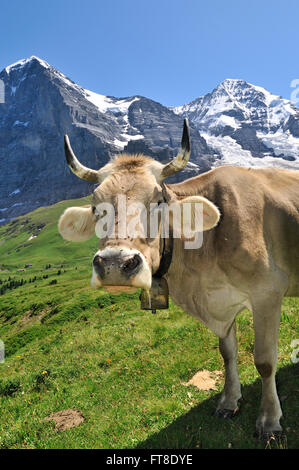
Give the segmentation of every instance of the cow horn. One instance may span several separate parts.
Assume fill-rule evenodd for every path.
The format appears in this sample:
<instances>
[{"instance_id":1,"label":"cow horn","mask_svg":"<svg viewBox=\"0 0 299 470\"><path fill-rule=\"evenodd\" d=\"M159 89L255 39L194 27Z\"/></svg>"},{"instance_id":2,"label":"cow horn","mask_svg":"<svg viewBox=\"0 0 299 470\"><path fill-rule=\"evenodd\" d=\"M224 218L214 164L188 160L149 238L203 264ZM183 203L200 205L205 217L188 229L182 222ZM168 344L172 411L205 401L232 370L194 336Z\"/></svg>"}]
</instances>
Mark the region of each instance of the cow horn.
<instances>
[{"instance_id":1,"label":"cow horn","mask_svg":"<svg viewBox=\"0 0 299 470\"><path fill-rule=\"evenodd\" d=\"M181 143L181 147L176 157L170 162L165 165L162 170L161 174L161 178L163 179L178 172L184 168L187 164L189 160L191 150L190 149L190 134L188 120L189 119L185 118L184 123L183 133Z\"/></svg>"},{"instance_id":2,"label":"cow horn","mask_svg":"<svg viewBox=\"0 0 299 470\"><path fill-rule=\"evenodd\" d=\"M81 164L75 155L71 147L68 135L64 135L64 144L66 159L69 167L74 174L80 178L87 181L91 182L98 183L100 179L98 171L88 168Z\"/></svg>"}]
</instances>

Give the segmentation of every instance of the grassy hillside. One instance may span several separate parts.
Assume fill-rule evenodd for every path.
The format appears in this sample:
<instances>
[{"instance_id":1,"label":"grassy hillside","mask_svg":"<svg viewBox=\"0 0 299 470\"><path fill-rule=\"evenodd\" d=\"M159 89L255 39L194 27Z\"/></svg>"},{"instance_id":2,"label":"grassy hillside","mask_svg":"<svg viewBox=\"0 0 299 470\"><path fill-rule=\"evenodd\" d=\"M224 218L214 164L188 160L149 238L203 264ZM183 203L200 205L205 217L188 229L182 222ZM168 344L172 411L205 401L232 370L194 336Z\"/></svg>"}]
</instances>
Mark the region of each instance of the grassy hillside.
<instances>
[{"instance_id":1,"label":"grassy hillside","mask_svg":"<svg viewBox=\"0 0 299 470\"><path fill-rule=\"evenodd\" d=\"M238 317L239 365L244 397L240 414L232 420L226 421L212 416L223 385L223 377L218 381L215 390L204 391L184 384L199 370L218 371L223 369L223 362L218 351L218 339L200 323L171 303L169 311L160 311L156 315L140 310L139 293L115 296L104 291L90 289L91 259L97 245L96 237L85 243L71 243L63 241L57 231L57 220L66 206L86 204L87 198L76 201L66 201L47 208L41 208L0 228L0 338L5 342L6 360L0 367L0 448L236 448L260 448L264 446L252 437L259 406L261 387L253 362L253 335L251 314L246 311ZM295 396L298 391L298 369L291 361L291 341L298 338L298 299L285 299L282 316L279 355L278 387L283 409L285 435L282 441L271 443L272 447L295 448L298 444L296 437L298 414ZM68 409L79 410L85 419L79 426L63 431L55 429L55 423L44 419L52 413ZM33 266L25 269L26 263Z\"/></svg>"}]
</instances>

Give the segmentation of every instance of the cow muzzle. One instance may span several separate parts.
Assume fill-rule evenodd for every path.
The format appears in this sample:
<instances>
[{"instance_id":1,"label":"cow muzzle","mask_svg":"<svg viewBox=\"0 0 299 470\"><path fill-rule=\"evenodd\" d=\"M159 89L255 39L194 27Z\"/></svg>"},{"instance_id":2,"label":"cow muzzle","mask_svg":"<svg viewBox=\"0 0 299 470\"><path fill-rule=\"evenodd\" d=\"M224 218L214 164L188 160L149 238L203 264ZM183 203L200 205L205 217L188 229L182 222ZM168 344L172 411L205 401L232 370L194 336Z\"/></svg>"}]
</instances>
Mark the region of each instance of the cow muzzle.
<instances>
[{"instance_id":1,"label":"cow muzzle","mask_svg":"<svg viewBox=\"0 0 299 470\"><path fill-rule=\"evenodd\" d=\"M112 286L129 286L145 288L150 288L152 279L150 268L143 254L137 250L126 248L112 248L108 247L98 251L93 258L93 271L91 283L93 287Z\"/></svg>"}]
</instances>

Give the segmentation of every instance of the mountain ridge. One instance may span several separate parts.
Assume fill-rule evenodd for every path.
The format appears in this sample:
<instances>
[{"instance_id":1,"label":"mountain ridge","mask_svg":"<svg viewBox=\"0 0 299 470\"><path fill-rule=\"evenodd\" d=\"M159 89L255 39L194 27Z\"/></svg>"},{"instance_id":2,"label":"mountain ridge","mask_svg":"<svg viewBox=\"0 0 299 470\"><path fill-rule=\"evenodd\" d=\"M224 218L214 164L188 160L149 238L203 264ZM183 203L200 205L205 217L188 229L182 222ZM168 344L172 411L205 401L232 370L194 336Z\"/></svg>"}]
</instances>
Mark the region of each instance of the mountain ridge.
<instances>
[{"instance_id":1,"label":"mountain ridge","mask_svg":"<svg viewBox=\"0 0 299 470\"><path fill-rule=\"evenodd\" d=\"M299 110L287 100L272 94L263 88L239 79L226 79L211 92L180 107L168 107L140 95L120 98L102 95L82 87L42 59L32 56L5 67L0 74L5 86L5 103L0 103L0 224L41 206L53 204L61 200L83 197L92 192L94 185L77 179L69 170L65 162L63 146L63 135L68 134L75 152L84 165L97 169L108 162L112 155L123 151L131 153L142 152L163 162L169 161L176 153L180 145L183 117L189 117L192 148L190 162L185 170L176 176L176 180L181 180L223 164L231 164L247 166L275 166L285 168L299 168Z\"/></svg>"},{"instance_id":2,"label":"mountain ridge","mask_svg":"<svg viewBox=\"0 0 299 470\"><path fill-rule=\"evenodd\" d=\"M79 180L72 174L66 165L63 146L63 135L68 133L72 146L83 164L93 168L99 168L109 161L111 155L124 151L131 152L142 152L166 162L175 155L179 147L182 129L182 119L167 108L145 97L119 98L105 97L84 89L41 59L34 56L17 62L5 68L0 74L5 86L5 102L0 107L0 223L4 223L13 218L40 206L52 204L60 200L82 197L90 193L94 186L89 183ZM192 176L196 167L195 155L200 155L201 165L208 170L205 155L208 159L213 156L197 131L194 127L191 131L193 143L193 164L186 169L185 174Z\"/></svg>"}]
</instances>

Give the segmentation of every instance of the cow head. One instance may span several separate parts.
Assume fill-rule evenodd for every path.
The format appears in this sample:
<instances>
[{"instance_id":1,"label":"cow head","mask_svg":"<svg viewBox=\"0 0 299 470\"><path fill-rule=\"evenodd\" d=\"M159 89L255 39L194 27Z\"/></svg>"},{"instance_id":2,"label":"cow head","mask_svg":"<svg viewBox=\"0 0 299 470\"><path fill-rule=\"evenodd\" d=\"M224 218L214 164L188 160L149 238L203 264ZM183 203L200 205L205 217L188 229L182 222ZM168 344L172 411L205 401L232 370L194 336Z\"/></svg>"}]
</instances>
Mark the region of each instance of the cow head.
<instances>
[{"instance_id":1,"label":"cow head","mask_svg":"<svg viewBox=\"0 0 299 470\"><path fill-rule=\"evenodd\" d=\"M190 154L190 143L188 123L185 118L181 147L176 157L169 163L165 165L141 154L135 155L120 154L98 171L87 168L79 162L72 150L67 136L65 136L65 150L67 162L70 168L79 178L99 184L93 193L91 206L81 207L69 207L62 215L59 221L59 231L65 240L82 241L89 239L95 232L99 238L99 248L92 260L93 270L91 283L94 287L109 286L133 286L147 289L151 287L152 277L159 269L162 253L161 231L163 226L163 212L159 211L160 206L172 203L181 210L186 199L190 203L198 202L203 206L201 230L206 230L215 226L219 219L219 211L211 202L201 196L192 196L184 199L178 200L173 192L163 184L165 178L183 169L187 164ZM149 227L152 220L159 221L152 231ZM158 217L152 217L154 210L158 210ZM184 218L179 223L184 224Z\"/></svg>"}]
</instances>

